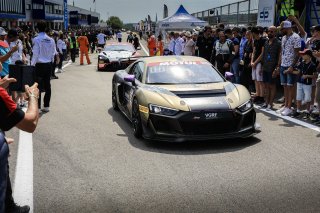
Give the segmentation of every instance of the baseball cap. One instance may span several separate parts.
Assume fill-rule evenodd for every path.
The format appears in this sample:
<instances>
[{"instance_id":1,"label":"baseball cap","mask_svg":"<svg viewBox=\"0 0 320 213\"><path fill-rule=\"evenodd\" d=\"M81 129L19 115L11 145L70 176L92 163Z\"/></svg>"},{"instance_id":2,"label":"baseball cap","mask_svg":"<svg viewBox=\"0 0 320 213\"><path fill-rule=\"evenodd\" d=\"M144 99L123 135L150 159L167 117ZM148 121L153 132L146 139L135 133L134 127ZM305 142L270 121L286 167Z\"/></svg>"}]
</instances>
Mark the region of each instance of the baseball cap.
<instances>
[{"instance_id":1,"label":"baseball cap","mask_svg":"<svg viewBox=\"0 0 320 213\"><path fill-rule=\"evenodd\" d=\"M188 30L185 34L186 37L191 37L192 35Z\"/></svg>"},{"instance_id":2,"label":"baseball cap","mask_svg":"<svg viewBox=\"0 0 320 213\"><path fill-rule=\"evenodd\" d=\"M4 36L8 34L7 33L4 28L0 27L0 36Z\"/></svg>"},{"instance_id":3,"label":"baseball cap","mask_svg":"<svg viewBox=\"0 0 320 213\"><path fill-rule=\"evenodd\" d=\"M281 29L285 29L292 28L292 23L289 21L283 21L281 24Z\"/></svg>"},{"instance_id":4,"label":"baseball cap","mask_svg":"<svg viewBox=\"0 0 320 213\"><path fill-rule=\"evenodd\" d=\"M308 56L313 57L313 54L311 50L309 49L304 49L303 51L299 51L299 54L304 55L310 55Z\"/></svg>"}]
</instances>

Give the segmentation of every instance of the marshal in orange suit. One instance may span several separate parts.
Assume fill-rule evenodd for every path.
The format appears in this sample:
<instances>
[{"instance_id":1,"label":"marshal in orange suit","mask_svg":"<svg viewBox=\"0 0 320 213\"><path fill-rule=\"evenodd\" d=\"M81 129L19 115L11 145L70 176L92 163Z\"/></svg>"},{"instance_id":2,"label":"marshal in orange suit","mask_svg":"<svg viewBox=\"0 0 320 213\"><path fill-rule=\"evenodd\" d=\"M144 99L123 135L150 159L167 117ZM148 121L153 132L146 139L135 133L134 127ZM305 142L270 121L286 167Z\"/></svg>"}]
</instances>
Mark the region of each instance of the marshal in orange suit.
<instances>
[{"instance_id":1,"label":"marshal in orange suit","mask_svg":"<svg viewBox=\"0 0 320 213\"><path fill-rule=\"evenodd\" d=\"M149 52L149 56L154 56L156 52L156 40L155 36L151 34L148 39L148 46Z\"/></svg>"},{"instance_id":2,"label":"marshal in orange suit","mask_svg":"<svg viewBox=\"0 0 320 213\"><path fill-rule=\"evenodd\" d=\"M83 36L78 37L77 41L78 41L80 49L80 65L83 65L83 55L87 56L86 57L87 63L90 64L91 64L90 59L88 54L88 50L89 44L87 36L86 37L84 32L82 35Z\"/></svg>"}]
</instances>

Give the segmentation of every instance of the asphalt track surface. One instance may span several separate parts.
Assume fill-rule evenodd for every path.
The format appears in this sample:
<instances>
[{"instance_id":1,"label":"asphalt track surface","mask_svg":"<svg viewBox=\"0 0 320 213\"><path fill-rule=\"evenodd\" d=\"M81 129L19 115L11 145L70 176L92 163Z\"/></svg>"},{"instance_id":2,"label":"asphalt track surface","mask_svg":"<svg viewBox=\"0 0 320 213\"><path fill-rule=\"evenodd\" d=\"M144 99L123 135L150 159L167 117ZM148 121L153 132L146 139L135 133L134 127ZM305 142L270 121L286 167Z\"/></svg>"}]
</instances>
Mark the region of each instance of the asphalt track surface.
<instances>
[{"instance_id":1,"label":"asphalt track surface","mask_svg":"<svg viewBox=\"0 0 320 213\"><path fill-rule=\"evenodd\" d=\"M96 72L97 54L90 55L93 64L80 66L78 61L65 68L65 73L59 74L60 80L52 80L52 91L51 112L42 115L37 129L33 136L33 212L48 212L58 213L107 212L320 212L320 133L274 116L257 111L257 121L262 125L262 132L251 139L180 143L169 143L138 140L133 136L131 126L125 117L112 109L111 98L111 81L113 72ZM11 145L11 179L15 180L18 144L24 142L19 139L19 130L13 129L7 135L15 138L15 144Z\"/></svg>"}]
</instances>

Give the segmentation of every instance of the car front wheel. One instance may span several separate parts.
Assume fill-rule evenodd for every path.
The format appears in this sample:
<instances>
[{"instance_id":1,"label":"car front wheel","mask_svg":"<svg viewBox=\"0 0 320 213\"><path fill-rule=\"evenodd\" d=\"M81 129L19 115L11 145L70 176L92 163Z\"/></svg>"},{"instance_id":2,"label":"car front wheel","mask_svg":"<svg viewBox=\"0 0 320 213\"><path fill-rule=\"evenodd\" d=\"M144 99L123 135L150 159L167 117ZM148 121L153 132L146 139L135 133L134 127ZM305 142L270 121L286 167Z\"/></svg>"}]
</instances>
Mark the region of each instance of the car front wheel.
<instances>
[{"instance_id":1,"label":"car front wheel","mask_svg":"<svg viewBox=\"0 0 320 213\"><path fill-rule=\"evenodd\" d=\"M134 99L133 103L132 114L132 118L133 132L135 137L137 138L141 138L143 132L142 128L142 124L139 109L139 105L137 99Z\"/></svg>"}]
</instances>

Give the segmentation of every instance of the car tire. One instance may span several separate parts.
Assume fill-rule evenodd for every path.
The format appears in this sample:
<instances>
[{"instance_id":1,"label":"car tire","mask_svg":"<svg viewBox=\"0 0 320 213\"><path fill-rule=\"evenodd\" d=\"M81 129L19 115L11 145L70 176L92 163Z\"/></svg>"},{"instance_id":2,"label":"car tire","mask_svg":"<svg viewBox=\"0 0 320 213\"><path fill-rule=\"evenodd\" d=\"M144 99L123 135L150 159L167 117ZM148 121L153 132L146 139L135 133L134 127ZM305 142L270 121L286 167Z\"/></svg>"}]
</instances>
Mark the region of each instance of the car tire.
<instances>
[{"instance_id":1,"label":"car tire","mask_svg":"<svg viewBox=\"0 0 320 213\"><path fill-rule=\"evenodd\" d=\"M117 101L116 88L114 87L116 87L114 83L112 85L112 106L115 111L118 111L119 109Z\"/></svg>"},{"instance_id":2,"label":"car tire","mask_svg":"<svg viewBox=\"0 0 320 213\"><path fill-rule=\"evenodd\" d=\"M132 123L134 136L137 138L141 138L142 136L143 131L142 126L141 118L139 110L139 105L137 100L136 97L133 101L132 112Z\"/></svg>"}]
</instances>

